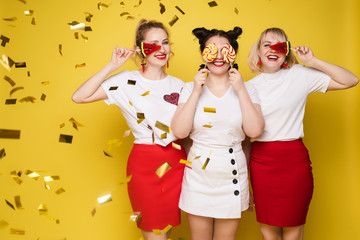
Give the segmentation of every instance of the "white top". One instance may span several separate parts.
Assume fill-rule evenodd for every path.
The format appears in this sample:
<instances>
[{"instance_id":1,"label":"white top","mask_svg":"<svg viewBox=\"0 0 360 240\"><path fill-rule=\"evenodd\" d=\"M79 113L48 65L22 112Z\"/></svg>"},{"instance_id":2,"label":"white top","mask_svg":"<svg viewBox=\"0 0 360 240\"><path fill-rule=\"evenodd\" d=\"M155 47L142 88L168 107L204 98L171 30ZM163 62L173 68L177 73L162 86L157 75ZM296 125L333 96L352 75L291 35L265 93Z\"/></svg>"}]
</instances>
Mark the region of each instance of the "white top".
<instances>
[{"instance_id":1,"label":"white top","mask_svg":"<svg viewBox=\"0 0 360 240\"><path fill-rule=\"evenodd\" d=\"M265 128L263 134L259 137L251 140L254 141L282 141L298 139L304 137L303 122L306 101L309 94L315 92L321 92L325 93L330 82L330 77L323 72L298 64L288 69L282 69L275 73L262 73L247 82L256 88L261 102L261 107L265 122Z\"/></svg>"},{"instance_id":2,"label":"white top","mask_svg":"<svg viewBox=\"0 0 360 240\"><path fill-rule=\"evenodd\" d=\"M169 75L161 80L150 80L142 77L139 71L130 71L124 70L117 74L111 76L105 81L101 85L109 98L104 101L108 104L116 104L122 113L135 138L134 144L157 144L165 146L176 139L173 134L170 127L171 120L176 110L180 91L185 83L179 79Z\"/></svg>"},{"instance_id":3,"label":"white top","mask_svg":"<svg viewBox=\"0 0 360 240\"><path fill-rule=\"evenodd\" d=\"M198 101L194 117L193 128L190 133L190 137L193 141L194 145L200 144L210 148L219 147L226 147L241 143L245 137L242 127L242 117L239 99L231 85L222 97L217 97L213 95L206 85L203 88L202 93ZM189 97L194 87L194 82L185 83L185 86L181 92L179 103L185 103ZM256 91L252 86L245 83L245 86L253 103L260 103ZM213 113L214 109L217 113Z\"/></svg>"}]
</instances>

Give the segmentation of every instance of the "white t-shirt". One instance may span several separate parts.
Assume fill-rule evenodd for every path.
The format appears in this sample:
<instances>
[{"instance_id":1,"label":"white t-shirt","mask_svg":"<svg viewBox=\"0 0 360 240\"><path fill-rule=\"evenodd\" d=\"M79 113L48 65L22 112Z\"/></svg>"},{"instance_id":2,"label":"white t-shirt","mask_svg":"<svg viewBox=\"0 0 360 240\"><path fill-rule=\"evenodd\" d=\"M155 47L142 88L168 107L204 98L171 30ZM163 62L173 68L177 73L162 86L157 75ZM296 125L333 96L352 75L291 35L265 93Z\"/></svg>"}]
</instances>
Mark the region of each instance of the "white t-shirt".
<instances>
[{"instance_id":1,"label":"white t-shirt","mask_svg":"<svg viewBox=\"0 0 360 240\"><path fill-rule=\"evenodd\" d=\"M211 93L207 86L204 86L195 111L193 126L190 135L194 145L198 145L199 144L211 148L232 146L241 143L245 137L242 127L242 117L239 99L231 86L228 89L222 97L217 97ZM179 103L185 103L191 94L194 86L193 82L185 83L185 86L181 92ZM245 83L246 88L253 103L260 103L255 89L251 86Z\"/></svg>"},{"instance_id":2,"label":"white t-shirt","mask_svg":"<svg viewBox=\"0 0 360 240\"><path fill-rule=\"evenodd\" d=\"M179 79L169 75L165 78L161 80L150 80L142 77L139 71L129 71L125 70L110 77L105 81L101 85L109 98L104 101L108 104L116 104L122 113L135 138L134 144L157 144L165 146L176 139L173 134L170 127L171 120L176 110L180 91L185 83Z\"/></svg>"},{"instance_id":3,"label":"white t-shirt","mask_svg":"<svg viewBox=\"0 0 360 240\"><path fill-rule=\"evenodd\" d=\"M265 128L263 134L259 137L251 140L254 141L281 141L298 139L304 137L303 122L306 101L309 94L315 92L321 92L325 93L330 82L330 77L323 72L298 64L288 69L282 69L275 73L263 73L246 82L256 88L259 97L261 102L261 107L265 122Z\"/></svg>"}]
</instances>

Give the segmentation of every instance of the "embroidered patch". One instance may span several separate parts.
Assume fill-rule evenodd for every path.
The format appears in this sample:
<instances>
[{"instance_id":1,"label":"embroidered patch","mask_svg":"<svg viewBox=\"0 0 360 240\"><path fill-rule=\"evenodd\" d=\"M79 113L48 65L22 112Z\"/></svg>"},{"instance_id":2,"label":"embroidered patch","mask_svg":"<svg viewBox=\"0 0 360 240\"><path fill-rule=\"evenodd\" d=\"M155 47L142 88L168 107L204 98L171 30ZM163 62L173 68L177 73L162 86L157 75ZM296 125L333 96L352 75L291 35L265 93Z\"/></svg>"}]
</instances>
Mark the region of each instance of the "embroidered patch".
<instances>
[{"instance_id":1,"label":"embroidered patch","mask_svg":"<svg viewBox=\"0 0 360 240\"><path fill-rule=\"evenodd\" d=\"M169 95L164 95L164 97L163 97L165 101L175 105L178 105L179 95L179 93L172 93Z\"/></svg>"}]
</instances>

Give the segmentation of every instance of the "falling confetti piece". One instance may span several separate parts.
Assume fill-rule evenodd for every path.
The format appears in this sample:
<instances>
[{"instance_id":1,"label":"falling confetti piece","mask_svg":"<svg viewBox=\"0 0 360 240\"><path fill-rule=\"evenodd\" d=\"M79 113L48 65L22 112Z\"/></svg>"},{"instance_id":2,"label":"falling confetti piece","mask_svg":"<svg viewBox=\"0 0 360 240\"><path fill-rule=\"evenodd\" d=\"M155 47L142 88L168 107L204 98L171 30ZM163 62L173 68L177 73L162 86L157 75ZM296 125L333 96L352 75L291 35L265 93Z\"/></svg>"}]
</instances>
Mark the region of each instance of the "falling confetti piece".
<instances>
[{"instance_id":1,"label":"falling confetti piece","mask_svg":"<svg viewBox=\"0 0 360 240\"><path fill-rule=\"evenodd\" d=\"M120 15L121 17L126 15L130 15L130 13L128 12L122 12Z\"/></svg>"},{"instance_id":2,"label":"falling confetti piece","mask_svg":"<svg viewBox=\"0 0 360 240\"><path fill-rule=\"evenodd\" d=\"M131 80L129 79L127 83L127 84L132 85L136 85L136 80Z\"/></svg>"},{"instance_id":3,"label":"falling confetti piece","mask_svg":"<svg viewBox=\"0 0 360 240\"><path fill-rule=\"evenodd\" d=\"M30 170L27 170L25 173L27 176L35 180L38 180L40 176L39 174Z\"/></svg>"},{"instance_id":4,"label":"falling confetti piece","mask_svg":"<svg viewBox=\"0 0 360 240\"><path fill-rule=\"evenodd\" d=\"M15 64L15 68L26 68L26 62L16 62Z\"/></svg>"},{"instance_id":5,"label":"falling confetti piece","mask_svg":"<svg viewBox=\"0 0 360 240\"><path fill-rule=\"evenodd\" d=\"M203 127L210 128L214 127L213 126L209 124L205 124L204 126L203 124Z\"/></svg>"},{"instance_id":6,"label":"falling confetti piece","mask_svg":"<svg viewBox=\"0 0 360 240\"><path fill-rule=\"evenodd\" d=\"M162 135L161 133L160 139L166 139L167 137L167 133L163 133Z\"/></svg>"},{"instance_id":7,"label":"falling confetti piece","mask_svg":"<svg viewBox=\"0 0 360 240\"><path fill-rule=\"evenodd\" d=\"M113 91L118 89L118 86L113 86L109 88L109 91Z\"/></svg>"},{"instance_id":8,"label":"falling confetti piece","mask_svg":"<svg viewBox=\"0 0 360 240\"><path fill-rule=\"evenodd\" d=\"M25 4L26 4L26 0L17 0L19 1Z\"/></svg>"},{"instance_id":9,"label":"falling confetti piece","mask_svg":"<svg viewBox=\"0 0 360 240\"><path fill-rule=\"evenodd\" d=\"M6 155L5 149L4 148L0 150L0 159L4 158Z\"/></svg>"},{"instance_id":10,"label":"falling confetti piece","mask_svg":"<svg viewBox=\"0 0 360 240\"><path fill-rule=\"evenodd\" d=\"M65 127L65 123L61 123L63 124L60 124L60 128L61 128Z\"/></svg>"},{"instance_id":11,"label":"falling confetti piece","mask_svg":"<svg viewBox=\"0 0 360 240\"><path fill-rule=\"evenodd\" d=\"M136 18L132 16L127 16L127 18L125 19L130 20L134 20Z\"/></svg>"},{"instance_id":12,"label":"falling confetti piece","mask_svg":"<svg viewBox=\"0 0 360 240\"><path fill-rule=\"evenodd\" d=\"M202 168L204 171L207 166L210 160L210 158L207 158L203 166L202 167Z\"/></svg>"},{"instance_id":13,"label":"falling confetti piece","mask_svg":"<svg viewBox=\"0 0 360 240\"><path fill-rule=\"evenodd\" d=\"M16 104L17 99L6 99L5 104L7 105L11 105Z\"/></svg>"},{"instance_id":14,"label":"falling confetti piece","mask_svg":"<svg viewBox=\"0 0 360 240\"><path fill-rule=\"evenodd\" d=\"M15 209L14 205L5 199L7 205L13 209L14 211Z\"/></svg>"},{"instance_id":15,"label":"falling confetti piece","mask_svg":"<svg viewBox=\"0 0 360 240\"><path fill-rule=\"evenodd\" d=\"M23 12L26 14L24 15L28 16L32 16L34 12L33 10L27 10Z\"/></svg>"},{"instance_id":16,"label":"falling confetti piece","mask_svg":"<svg viewBox=\"0 0 360 240\"><path fill-rule=\"evenodd\" d=\"M160 12L162 15L165 11L166 10L164 5L161 3L159 3L160 8Z\"/></svg>"},{"instance_id":17,"label":"falling confetti piece","mask_svg":"<svg viewBox=\"0 0 360 240\"><path fill-rule=\"evenodd\" d=\"M87 12L83 13L85 14L85 19L87 22L91 22L91 20L93 16L91 13Z\"/></svg>"},{"instance_id":18,"label":"falling confetti piece","mask_svg":"<svg viewBox=\"0 0 360 240\"><path fill-rule=\"evenodd\" d=\"M10 98L12 94L19 90L23 90L25 88L21 86L19 87L13 88L10 92Z\"/></svg>"},{"instance_id":19,"label":"falling confetti piece","mask_svg":"<svg viewBox=\"0 0 360 240\"><path fill-rule=\"evenodd\" d=\"M1 59L0 62L9 72L10 70L10 69L15 63L11 58L3 54Z\"/></svg>"},{"instance_id":20,"label":"falling confetti piece","mask_svg":"<svg viewBox=\"0 0 360 240\"><path fill-rule=\"evenodd\" d=\"M174 142L172 142L172 147L174 147L176 149L181 150L181 145L178 144Z\"/></svg>"},{"instance_id":21,"label":"falling confetti piece","mask_svg":"<svg viewBox=\"0 0 360 240\"><path fill-rule=\"evenodd\" d=\"M91 212L92 217L94 217L94 216L96 213L96 208L94 208Z\"/></svg>"},{"instance_id":22,"label":"falling confetti piece","mask_svg":"<svg viewBox=\"0 0 360 240\"><path fill-rule=\"evenodd\" d=\"M30 71L27 71L27 76L30 77Z\"/></svg>"},{"instance_id":23,"label":"falling confetti piece","mask_svg":"<svg viewBox=\"0 0 360 240\"><path fill-rule=\"evenodd\" d=\"M59 195L65 192L65 189L63 188L60 188L54 192Z\"/></svg>"},{"instance_id":24,"label":"falling confetti piece","mask_svg":"<svg viewBox=\"0 0 360 240\"><path fill-rule=\"evenodd\" d=\"M4 21L15 21L18 19L15 17L11 17L13 18L3 18Z\"/></svg>"},{"instance_id":25,"label":"falling confetti piece","mask_svg":"<svg viewBox=\"0 0 360 240\"><path fill-rule=\"evenodd\" d=\"M85 29L83 30L88 31L92 31L92 28L89 26L85 26Z\"/></svg>"},{"instance_id":26,"label":"falling confetti piece","mask_svg":"<svg viewBox=\"0 0 360 240\"><path fill-rule=\"evenodd\" d=\"M174 16L170 22L169 23L169 24L171 27L177 22L179 18L175 15Z\"/></svg>"},{"instance_id":27,"label":"falling confetti piece","mask_svg":"<svg viewBox=\"0 0 360 240\"><path fill-rule=\"evenodd\" d=\"M238 15L239 11L235 6L235 9L234 10L237 15Z\"/></svg>"},{"instance_id":28,"label":"falling confetti piece","mask_svg":"<svg viewBox=\"0 0 360 240\"><path fill-rule=\"evenodd\" d=\"M77 64L76 63L75 68L85 67L86 65L86 63L82 63L81 64Z\"/></svg>"},{"instance_id":29,"label":"falling confetti piece","mask_svg":"<svg viewBox=\"0 0 360 240\"><path fill-rule=\"evenodd\" d=\"M125 179L120 180L118 184L121 185L125 184L131 181L132 175L127 176Z\"/></svg>"},{"instance_id":30,"label":"falling confetti piece","mask_svg":"<svg viewBox=\"0 0 360 240\"><path fill-rule=\"evenodd\" d=\"M75 30L85 30L85 23L71 22L70 24L69 22L70 28L70 29Z\"/></svg>"},{"instance_id":31,"label":"falling confetti piece","mask_svg":"<svg viewBox=\"0 0 360 240\"><path fill-rule=\"evenodd\" d=\"M5 228L10 224L5 221L5 220L1 220L0 223L0 229L3 229Z\"/></svg>"},{"instance_id":32,"label":"falling confetti piece","mask_svg":"<svg viewBox=\"0 0 360 240\"><path fill-rule=\"evenodd\" d=\"M45 189L50 190L52 188L46 183L44 183L44 185Z\"/></svg>"},{"instance_id":33,"label":"falling confetti piece","mask_svg":"<svg viewBox=\"0 0 360 240\"><path fill-rule=\"evenodd\" d=\"M112 155L105 151L103 151L105 155L105 156L110 157L114 157Z\"/></svg>"},{"instance_id":34,"label":"falling confetti piece","mask_svg":"<svg viewBox=\"0 0 360 240\"><path fill-rule=\"evenodd\" d=\"M80 33L76 32L74 34L75 39L79 39L79 34Z\"/></svg>"},{"instance_id":35,"label":"falling confetti piece","mask_svg":"<svg viewBox=\"0 0 360 240\"><path fill-rule=\"evenodd\" d=\"M16 85L16 83L9 77L5 75L4 78L12 87Z\"/></svg>"},{"instance_id":36,"label":"falling confetti piece","mask_svg":"<svg viewBox=\"0 0 360 240\"><path fill-rule=\"evenodd\" d=\"M81 35L81 36L85 43L88 41L88 37L82 34Z\"/></svg>"},{"instance_id":37,"label":"falling confetti piece","mask_svg":"<svg viewBox=\"0 0 360 240\"><path fill-rule=\"evenodd\" d=\"M49 85L51 83L49 81L45 81L40 83L43 85Z\"/></svg>"},{"instance_id":38,"label":"falling confetti piece","mask_svg":"<svg viewBox=\"0 0 360 240\"><path fill-rule=\"evenodd\" d=\"M63 56L62 51L62 44L59 44L58 49L61 56Z\"/></svg>"},{"instance_id":39,"label":"falling confetti piece","mask_svg":"<svg viewBox=\"0 0 360 240\"><path fill-rule=\"evenodd\" d=\"M99 204L102 204L112 201L111 194L110 194L100 197L97 199Z\"/></svg>"},{"instance_id":40,"label":"falling confetti piece","mask_svg":"<svg viewBox=\"0 0 360 240\"><path fill-rule=\"evenodd\" d=\"M131 132L131 130L126 130L123 135L124 138L129 136Z\"/></svg>"},{"instance_id":41,"label":"falling confetti piece","mask_svg":"<svg viewBox=\"0 0 360 240\"><path fill-rule=\"evenodd\" d=\"M125 3L122 1L121 3L120 1L120 6L123 7L125 7Z\"/></svg>"},{"instance_id":42,"label":"falling confetti piece","mask_svg":"<svg viewBox=\"0 0 360 240\"><path fill-rule=\"evenodd\" d=\"M66 143L70 143L71 145L73 137L74 136L70 135L60 134L59 141L60 142Z\"/></svg>"},{"instance_id":43,"label":"falling confetti piece","mask_svg":"<svg viewBox=\"0 0 360 240\"><path fill-rule=\"evenodd\" d=\"M57 180L60 180L60 177L58 176L45 176L44 179L45 182L49 182Z\"/></svg>"},{"instance_id":44,"label":"falling confetti piece","mask_svg":"<svg viewBox=\"0 0 360 240\"><path fill-rule=\"evenodd\" d=\"M150 92L152 91L147 91L142 94L140 95L142 96L146 96L152 93Z\"/></svg>"},{"instance_id":45,"label":"falling confetti piece","mask_svg":"<svg viewBox=\"0 0 360 240\"><path fill-rule=\"evenodd\" d=\"M20 185L21 185L23 181L20 179L21 173L21 172L12 171L10 174L14 181Z\"/></svg>"},{"instance_id":46,"label":"falling confetti piece","mask_svg":"<svg viewBox=\"0 0 360 240\"><path fill-rule=\"evenodd\" d=\"M173 226L170 224L166 227L165 227L163 231L166 233L170 230L171 230Z\"/></svg>"},{"instance_id":47,"label":"falling confetti piece","mask_svg":"<svg viewBox=\"0 0 360 240\"><path fill-rule=\"evenodd\" d=\"M139 212L134 212L133 215L130 216L130 220L136 222L138 222L142 217L141 213Z\"/></svg>"},{"instance_id":48,"label":"falling confetti piece","mask_svg":"<svg viewBox=\"0 0 360 240\"><path fill-rule=\"evenodd\" d=\"M5 47L8 42L9 44L10 39L3 35L0 36L1 42L1 46Z\"/></svg>"},{"instance_id":49,"label":"falling confetti piece","mask_svg":"<svg viewBox=\"0 0 360 240\"><path fill-rule=\"evenodd\" d=\"M186 13L181 10L183 9L181 9L177 6L174 7L184 15Z\"/></svg>"},{"instance_id":50,"label":"falling confetti piece","mask_svg":"<svg viewBox=\"0 0 360 240\"><path fill-rule=\"evenodd\" d=\"M22 206L19 194L18 196L16 196L14 197L15 201L16 208L19 209L24 209Z\"/></svg>"},{"instance_id":51,"label":"falling confetti piece","mask_svg":"<svg viewBox=\"0 0 360 240\"><path fill-rule=\"evenodd\" d=\"M106 144L108 146L107 148L107 152L111 152L113 148L117 148L121 146L122 142L118 139L111 139L113 140L109 140Z\"/></svg>"},{"instance_id":52,"label":"falling confetti piece","mask_svg":"<svg viewBox=\"0 0 360 240\"><path fill-rule=\"evenodd\" d=\"M134 8L138 7L142 4L142 0L139 0L139 4L138 5L134 5Z\"/></svg>"},{"instance_id":53,"label":"falling confetti piece","mask_svg":"<svg viewBox=\"0 0 360 240\"><path fill-rule=\"evenodd\" d=\"M171 128L168 126L158 121L156 121L155 126L156 127L163 131L167 133L170 133L171 132Z\"/></svg>"},{"instance_id":54,"label":"falling confetti piece","mask_svg":"<svg viewBox=\"0 0 360 240\"><path fill-rule=\"evenodd\" d=\"M45 101L46 97L45 93L44 95L43 93L40 98L42 101Z\"/></svg>"},{"instance_id":55,"label":"falling confetti piece","mask_svg":"<svg viewBox=\"0 0 360 240\"><path fill-rule=\"evenodd\" d=\"M216 113L216 108L204 107L204 112L212 113Z\"/></svg>"},{"instance_id":56,"label":"falling confetti piece","mask_svg":"<svg viewBox=\"0 0 360 240\"><path fill-rule=\"evenodd\" d=\"M19 100L21 103L24 102L28 102L35 103L36 98L32 96L27 96L29 97L25 97Z\"/></svg>"},{"instance_id":57,"label":"falling confetti piece","mask_svg":"<svg viewBox=\"0 0 360 240\"><path fill-rule=\"evenodd\" d=\"M25 230L13 229L12 227L10 230L10 234L19 235L25 235Z\"/></svg>"},{"instance_id":58,"label":"falling confetti piece","mask_svg":"<svg viewBox=\"0 0 360 240\"><path fill-rule=\"evenodd\" d=\"M70 118L69 120L73 125L73 127L77 130L79 129L76 127L84 127L84 125L80 123L73 118Z\"/></svg>"},{"instance_id":59,"label":"falling confetti piece","mask_svg":"<svg viewBox=\"0 0 360 240\"><path fill-rule=\"evenodd\" d=\"M210 1L212 2L208 2L208 4L211 8L212 7L218 6L216 2L217 1Z\"/></svg>"},{"instance_id":60,"label":"falling confetti piece","mask_svg":"<svg viewBox=\"0 0 360 240\"><path fill-rule=\"evenodd\" d=\"M181 159L179 162L179 163L191 165L192 163L192 162L187 160Z\"/></svg>"},{"instance_id":61,"label":"falling confetti piece","mask_svg":"<svg viewBox=\"0 0 360 240\"><path fill-rule=\"evenodd\" d=\"M42 215L47 215L48 213L48 209L46 205L44 204L40 204L38 208L39 214Z\"/></svg>"},{"instance_id":62,"label":"falling confetti piece","mask_svg":"<svg viewBox=\"0 0 360 240\"><path fill-rule=\"evenodd\" d=\"M152 231L153 231L155 235L159 236L163 235L162 234L161 230L157 229L153 229Z\"/></svg>"},{"instance_id":63,"label":"falling confetti piece","mask_svg":"<svg viewBox=\"0 0 360 240\"><path fill-rule=\"evenodd\" d=\"M167 162L166 162L163 164L155 171L159 178L161 178L167 171L171 169L171 165Z\"/></svg>"},{"instance_id":64,"label":"falling confetti piece","mask_svg":"<svg viewBox=\"0 0 360 240\"><path fill-rule=\"evenodd\" d=\"M12 130L4 129L0 129L0 138L18 139L20 138L20 130Z\"/></svg>"},{"instance_id":65,"label":"falling confetti piece","mask_svg":"<svg viewBox=\"0 0 360 240\"><path fill-rule=\"evenodd\" d=\"M36 18L32 18L31 24L34 25L36 25Z\"/></svg>"},{"instance_id":66,"label":"falling confetti piece","mask_svg":"<svg viewBox=\"0 0 360 240\"><path fill-rule=\"evenodd\" d=\"M104 8L102 7L108 8L109 6L110 5L100 2L99 1L98 5L97 5L99 10L102 10Z\"/></svg>"},{"instance_id":67,"label":"falling confetti piece","mask_svg":"<svg viewBox=\"0 0 360 240\"><path fill-rule=\"evenodd\" d=\"M145 114L143 113L139 113L138 111L137 116L137 118L140 119L145 119Z\"/></svg>"}]
</instances>

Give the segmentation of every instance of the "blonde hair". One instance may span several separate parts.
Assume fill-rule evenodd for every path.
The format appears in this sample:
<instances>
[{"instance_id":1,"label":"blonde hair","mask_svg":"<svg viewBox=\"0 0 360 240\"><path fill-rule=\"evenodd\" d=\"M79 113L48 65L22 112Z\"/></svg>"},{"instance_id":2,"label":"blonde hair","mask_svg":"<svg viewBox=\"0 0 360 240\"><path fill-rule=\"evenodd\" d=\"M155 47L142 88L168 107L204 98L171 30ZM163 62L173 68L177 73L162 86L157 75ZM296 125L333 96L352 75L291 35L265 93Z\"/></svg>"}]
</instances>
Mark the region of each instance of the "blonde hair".
<instances>
[{"instance_id":1,"label":"blonde hair","mask_svg":"<svg viewBox=\"0 0 360 240\"><path fill-rule=\"evenodd\" d=\"M140 49L141 42L144 40L145 36L145 35L148 31L149 30L153 28L158 28L164 30L169 38L169 33L167 29L163 24L163 23L153 20L141 19L138 23L135 32L135 41L134 46L135 50L138 46ZM141 53L137 52L138 53L134 55L135 61L138 64L140 64L142 59ZM171 51L171 55L173 54Z\"/></svg>"},{"instance_id":2,"label":"blonde hair","mask_svg":"<svg viewBox=\"0 0 360 240\"><path fill-rule=\"evenodd\" d=\"M261 65L258 65L259 57L259 51L260 47L262 44L265 37L268 33L273 35L280 41L278 42L283 42L288 41L288 38L286 34L282 29L278 28L269 28L267 29L261 33L259 40L254 43L250 51L248 59L248 63L247 61L249 67L253 73L258 74L262 72L263 70ZM290 53L287 57L286 55L285 61L286 61L288 66L284 68L290 68L294 65L298 63L298 62L295 56L291 50Z\"/></svg>"}]
</instances>

